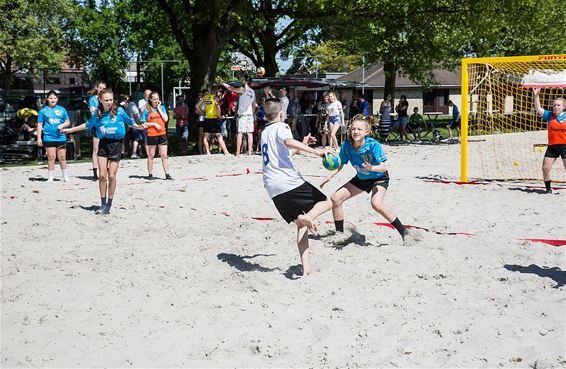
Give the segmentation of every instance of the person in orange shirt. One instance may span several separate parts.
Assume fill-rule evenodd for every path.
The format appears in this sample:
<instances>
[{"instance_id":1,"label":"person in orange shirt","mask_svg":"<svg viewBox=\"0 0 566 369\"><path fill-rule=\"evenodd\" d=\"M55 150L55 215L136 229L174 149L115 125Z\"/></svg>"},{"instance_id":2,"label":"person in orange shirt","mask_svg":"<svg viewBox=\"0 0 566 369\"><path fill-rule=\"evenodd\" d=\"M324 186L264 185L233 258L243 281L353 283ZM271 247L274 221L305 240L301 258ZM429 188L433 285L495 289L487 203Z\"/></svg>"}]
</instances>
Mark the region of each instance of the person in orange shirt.
<instances>
[{"instance_id":1,"label":"person in orange shirt","mask_svg":"<svg viewBox=\"0 0 566 369\"><path fill-rule=\"evenodd\" d=\"M153 180L153 159L158 148L164 171L166 180L173 180L169 173L167 150L168 150L167 131L167 127L168 117L166 107L161 103L158 92L152 92L149 97L148 106L144 110L141 117L141 122L146 123L148 127L147 136L147 140L148 148L147 157L148 179Z\"/></svg>"},{"instance_id":2,"label":"person in orange shirt","mask_svg":"<svg viewBox=\"0 0 566 369\"><path fill-rule=\"evenodd\" d=\"M566 103L564 98L555 98L553 105L553 111L549 112L541 107L540 98L540 88L533 88L534 100L535 108L537 112L544 120L548 122L548 143L542 166L543 178L546 189L546 193L552 193L550 173L552 166L560 155L566 170Z\"/></svg>"}]
</instances>

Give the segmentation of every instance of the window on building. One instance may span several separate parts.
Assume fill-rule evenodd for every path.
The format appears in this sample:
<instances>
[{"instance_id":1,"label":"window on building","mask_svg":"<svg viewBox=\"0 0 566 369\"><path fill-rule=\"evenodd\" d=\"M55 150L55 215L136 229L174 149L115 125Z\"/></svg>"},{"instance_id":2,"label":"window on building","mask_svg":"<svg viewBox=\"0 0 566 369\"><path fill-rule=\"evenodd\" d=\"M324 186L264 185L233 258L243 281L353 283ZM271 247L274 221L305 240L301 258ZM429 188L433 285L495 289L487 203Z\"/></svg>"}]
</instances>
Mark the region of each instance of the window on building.
<instances>
[{"instance_id":1,"label":"window on building","mask_svg":"<svg viewBox=\"0 0 566 369\"><path fill-rule=\"evenodd\" d=\"M76 83L76 79L74 77L70 77L69 80L69 84L71 85L75 85Z\"/></svg>"}]
</instances>

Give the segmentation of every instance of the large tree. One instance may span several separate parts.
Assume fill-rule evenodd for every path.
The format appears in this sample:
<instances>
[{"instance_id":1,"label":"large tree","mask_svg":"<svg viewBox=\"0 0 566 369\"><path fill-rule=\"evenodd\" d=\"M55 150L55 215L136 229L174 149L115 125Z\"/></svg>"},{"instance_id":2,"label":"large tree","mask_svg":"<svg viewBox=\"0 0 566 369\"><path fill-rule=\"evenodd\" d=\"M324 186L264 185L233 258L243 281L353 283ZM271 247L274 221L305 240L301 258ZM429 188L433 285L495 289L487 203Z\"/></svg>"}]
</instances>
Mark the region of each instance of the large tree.
<instances>
[{"instance_id":1,"label":"large tree","mask_svg":"<svg viewBox=\"0 0 566 369\"><path fill-rule=\"evenodd\" d=\"M24 0L0 0L0 69L3 75L4 89L10 89L13 81L13 72L17 70L25 70L33 73L34 70L60 70L62 62L67 58L66 48L67 42L66 32L74 13L74 7L71 0L61 0L57 1L39 0L30 1Z\"/></svg>"},{"instance_id":2,"label":"large tree","mask_svg":"<svg viewBox=\"0 0 566 369\"><path fill-rule=\"evenodd\" d=\"M190 67L190 73L191 89L189 93L189 104L196 102L198 90L207 83L213 83L216 75L216 68L222 52L232 37L240 30L241 21L247 9L248 1L244 0L157 0L158 6L162 9L180 48Z\"/></svg>"}]
</instances>

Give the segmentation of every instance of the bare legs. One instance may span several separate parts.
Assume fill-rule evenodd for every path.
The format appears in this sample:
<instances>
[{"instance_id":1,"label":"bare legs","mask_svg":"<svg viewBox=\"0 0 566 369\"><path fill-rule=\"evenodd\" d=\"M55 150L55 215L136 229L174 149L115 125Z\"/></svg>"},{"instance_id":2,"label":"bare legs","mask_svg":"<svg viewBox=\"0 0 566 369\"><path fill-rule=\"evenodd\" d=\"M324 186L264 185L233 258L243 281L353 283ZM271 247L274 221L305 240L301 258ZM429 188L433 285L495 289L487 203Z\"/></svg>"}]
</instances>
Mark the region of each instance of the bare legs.
<instances>
[{"instance_id":1,"label":"bare legs","mask_svg":"<svg viewBox=\"0 0 566 369\"><path fill-rule=\"evenodd\" d=\"M303 275L308 275L312 273L312 269L310 263L309 253L308 232L310 230L316 232L316 227L313 222L319 216L332 208L332 201L329 199L315 204L315 205L307 214L299 216L295 222L297 226L297 244L301 261L303 268Z\"/></svg>"}]
</instances>

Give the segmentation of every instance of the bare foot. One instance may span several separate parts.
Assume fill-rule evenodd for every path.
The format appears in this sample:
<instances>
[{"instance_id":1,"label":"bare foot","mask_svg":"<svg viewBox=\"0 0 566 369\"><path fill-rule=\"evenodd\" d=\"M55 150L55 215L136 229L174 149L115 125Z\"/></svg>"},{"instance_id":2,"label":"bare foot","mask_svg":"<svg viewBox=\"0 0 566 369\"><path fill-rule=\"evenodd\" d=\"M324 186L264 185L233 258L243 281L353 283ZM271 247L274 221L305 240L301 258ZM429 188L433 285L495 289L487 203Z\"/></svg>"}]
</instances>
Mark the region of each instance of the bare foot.
<instances>
[{"instance_id":1,"label":"bare foot","mask_svg":"<svg viewBox=\"0 0 566 369\"><path fill-rule=\"evenodd\" d=\"M307 276L311 274L312 273L312 269L311 269L310 265L303 264L303 276Z\"/></svg>"},{"instance_id":2,"label":"bare foot","mask_svg":"<svg viewBox=\"0 0 566 369\"><path fill-rule=\"evenodd\" d=\"M297 223L301 226L306 226L310 233L313 235L317 236L319 233L315 223L306 215L299 215L297 218Z\"/></svg>"}]
</instances>

